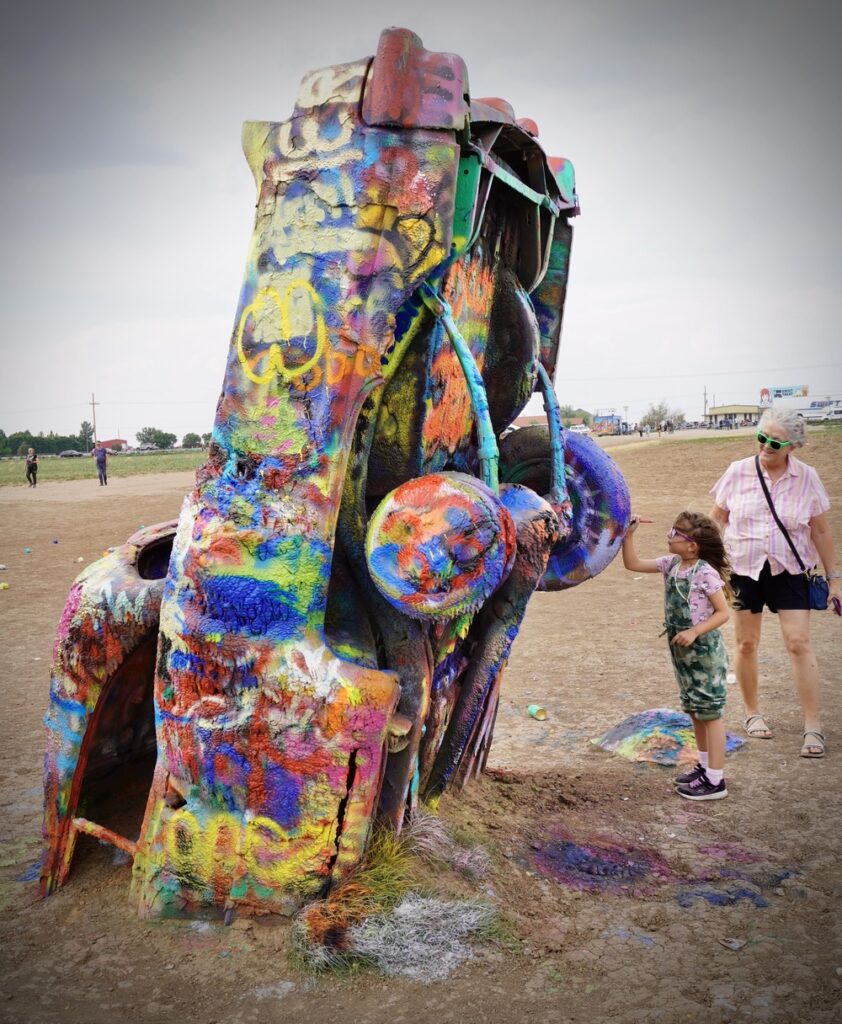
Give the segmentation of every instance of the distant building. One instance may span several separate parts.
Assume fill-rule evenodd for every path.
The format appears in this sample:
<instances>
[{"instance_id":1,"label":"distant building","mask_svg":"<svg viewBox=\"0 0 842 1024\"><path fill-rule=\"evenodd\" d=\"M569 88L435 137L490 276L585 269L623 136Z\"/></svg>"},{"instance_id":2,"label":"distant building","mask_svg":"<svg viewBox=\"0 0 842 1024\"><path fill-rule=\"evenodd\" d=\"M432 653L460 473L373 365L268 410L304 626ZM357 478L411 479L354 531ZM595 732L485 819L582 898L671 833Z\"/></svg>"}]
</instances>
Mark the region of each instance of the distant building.
<instances>
[{"instance_id":1,"label":"distant building","mask_svg":"<svg viewBox=\"0 0 842 1024\"><path fill-rule=\"evenodd\" d=\"M711 407L705 415L706 424L716 427L728 425L738 426L748 423L756 423L764 410L760 405L722 405L724 406Z\"/></svg>"},{"instance_id":2,"label":"distant building","mask_svg":"<svg viewBox=\"0 0 842 1024\"><path fill-rule=\"evenodd\" d=\"M117 439L100 440L98 444L107 449L113 449L118 446L124 450L128 447L128 443L126 439L115 438Z\"/></svg>"},{"instance_id":3,"label":"distant building","mask_svg":"<svg viewBox=\"0 0 842 1024\"><path fill-rule=\"evenodd\" d=\"M520 416L514 420L513 426L520 428L536 425L547 425L547 418L545 413L540 415L528 415Z\"/></svg>"}]
</instances>

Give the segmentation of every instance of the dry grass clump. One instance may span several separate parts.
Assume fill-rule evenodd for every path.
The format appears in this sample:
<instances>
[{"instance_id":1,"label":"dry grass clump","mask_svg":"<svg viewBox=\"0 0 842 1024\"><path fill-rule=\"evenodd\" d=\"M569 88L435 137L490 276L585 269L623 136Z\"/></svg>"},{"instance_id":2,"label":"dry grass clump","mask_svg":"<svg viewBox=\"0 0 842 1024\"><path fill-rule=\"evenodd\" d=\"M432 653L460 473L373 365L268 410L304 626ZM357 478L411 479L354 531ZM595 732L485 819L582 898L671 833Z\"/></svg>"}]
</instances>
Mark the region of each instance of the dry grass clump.
<instances>
[{"instance_id":1,"label":"dry grass clump","mask_svg":"<svg viewBox=\"0 0 842 1024\"><path fill-rule=\"evenodd\" d=\"M449 900L411 890L423 887L413 879L413 859L449 869L475 882L488 868L488 855L480 848L467 849L458 845L440 819L426 812L418 812L400 837L388 828L378 828L373 835L365 861L359 870L331 891L326 898L304 907L295 928L296 947L308 965L320 970L352 967L358 964L370 964L391 975L399 974L420 980L444 977L458 964L473 955L466 937L489 929L498 914L492 906L473 900Z\"/></svg>"},{"instance_id":2,"label":"dry grass clump","mask_svg":"<svg viewBox=\"0 0 842 1024\"><path fill-rule=\"evenodd\" d=\"M306 959L318 967L335 965L342 960L349 947L348 933L351 927L371 916L390 909L397 904L408 890L411 877L410 857L404 842L391 829L377 828L374 833L363 865L346 881L333 888L325 898L307 905L301 912L297 935Z\"/></svg>"},{"instance_id":3,"label":"dry grass clump","mask_svg":"<svg viewBox=\"0 0 842 1024\"><path fill-rule=\"evenodd\" d=\"M465 846L455 841L451 832L437 816L419 808L404 834L404 840L409 851L428 863L437 866L445 866L472 881L480 881L488 872L490 860L488 852L480 845Z\"/></svg>"}]
</instances>

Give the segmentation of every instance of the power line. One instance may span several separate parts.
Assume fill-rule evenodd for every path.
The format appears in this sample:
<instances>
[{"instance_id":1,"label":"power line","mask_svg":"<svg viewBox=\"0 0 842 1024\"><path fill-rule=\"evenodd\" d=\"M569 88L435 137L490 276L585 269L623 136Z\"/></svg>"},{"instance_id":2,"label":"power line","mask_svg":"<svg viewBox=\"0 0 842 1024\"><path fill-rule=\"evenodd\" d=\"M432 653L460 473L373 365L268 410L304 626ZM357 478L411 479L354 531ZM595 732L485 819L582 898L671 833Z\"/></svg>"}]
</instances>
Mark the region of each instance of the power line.
<instances>
[{"instance_id":1,"label":"power line","mask_svg":"<svg viewBox=\"0 0 842 1024\"><path fill-rule=\"evenodd\" d=\"M88 405L83 399L78 402L55 406L35 408L17 409L4 410L5 413L17 415L25 415L59 411L70 409L77 409L81 406Z\"/></svg>"},{"instance_id":2,"label":"power line","mask_svg":"<svg viewBox=\"0 0 842 1024\"><path fill-rule=\"evenodd\" d=\"M147 400L130 402L121 400L97 401L98 405L147 407L145 406L173 406L196 405L207 405L207 399L185 400L181 399L165 400L156 398Z\"/></svg>"}]
</instances>

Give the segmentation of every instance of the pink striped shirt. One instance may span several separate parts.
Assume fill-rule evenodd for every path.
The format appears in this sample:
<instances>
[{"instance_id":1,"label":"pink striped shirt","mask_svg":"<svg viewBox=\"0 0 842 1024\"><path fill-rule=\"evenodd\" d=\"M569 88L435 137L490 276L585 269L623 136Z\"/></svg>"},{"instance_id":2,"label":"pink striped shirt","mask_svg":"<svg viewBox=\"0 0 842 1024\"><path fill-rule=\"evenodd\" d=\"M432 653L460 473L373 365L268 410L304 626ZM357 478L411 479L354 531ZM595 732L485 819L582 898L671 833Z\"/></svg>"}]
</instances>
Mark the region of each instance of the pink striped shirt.
<instances>
[{"instance_id":1,"label":"pink striped shirt","mask_svg":"<svg viewBox=\"0 0 842 1024\"><path fill-rule=\"evenodd\" d=\"M800 573L800 567L772 515L757 476L754 457L749 457L732 463L710 491L717 506L728 511L729 517L724 536L734 573L758 579L764 563L768 559L773 576L783 571ZM828 495L815 469L790 455L783 475L773 483L764 471L764 477L779 518L784 524L805 566L812 567L819 561L810 533L810 519L828 510L830 506Z\"/></svg>"}]
</instances>

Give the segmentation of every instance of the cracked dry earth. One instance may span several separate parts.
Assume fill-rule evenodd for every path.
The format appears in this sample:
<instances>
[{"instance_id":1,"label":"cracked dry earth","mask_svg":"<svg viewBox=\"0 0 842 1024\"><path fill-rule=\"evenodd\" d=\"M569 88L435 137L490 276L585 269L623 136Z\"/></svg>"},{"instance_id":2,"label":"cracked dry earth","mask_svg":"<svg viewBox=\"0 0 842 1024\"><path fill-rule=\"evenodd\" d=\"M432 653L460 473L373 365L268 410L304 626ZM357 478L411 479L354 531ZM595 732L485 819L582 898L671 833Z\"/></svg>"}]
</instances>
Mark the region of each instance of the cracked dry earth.
<instances>
[{"instance_id":1,"label":"cracked dry earth","mask_svg":"<svg viewBox=\"0 0 842 1024\"><path fill-rule=\"evenodd\" d=\"M825 687L827 759L799 759L800 724L785 653L774 618L765 618L760 684L776 738L748 743L727 759L729 799L703 805L684 803L671 792L671 769L628 762L588 742L635 711L675 704L674 685L660 631L661 586L657 577L636 578L615 562L601 578L566 594L535 594L505 678L489 774L443 800L439 812L462 842L482 844L491 854L489 874L475 885L428 872L430 885L491 899L504 913L504 928L446 980L424 984L364 971L341 976L312 976L289 957L289 925L239 921L227 929L212 923L139 922L127 900L130 866L112 850L83 838L67 888L39 903L29 872L38 856L43 732L52 636L68 587L79 567L141 525L174 517L191 482L188 474L116 479L106 492L91 481L0 489L0 557L10 589L0 593L3 705L0 763L3 814L0 841L0 1022L272 1022L555 1022L838 1022L842 1017L842 937L840 933L842 713L839 702L841 621L828 613L813 615L815 643ZM643 555L664 553L664 533L682 507L709 509L708 488L730 461L753 451L749 436L688 439L676 435L612 449L631 486L636 511L655 520L638 544ZM835 504L831 515L837 545L842 547L842 432L814 432L804 456L817 467ZM740 734L741 707L733 691L725 714L729 730ZM548 719L536 722L525 710L533 702L545 706Z\"/></svg>"}]
</instances>

